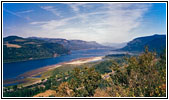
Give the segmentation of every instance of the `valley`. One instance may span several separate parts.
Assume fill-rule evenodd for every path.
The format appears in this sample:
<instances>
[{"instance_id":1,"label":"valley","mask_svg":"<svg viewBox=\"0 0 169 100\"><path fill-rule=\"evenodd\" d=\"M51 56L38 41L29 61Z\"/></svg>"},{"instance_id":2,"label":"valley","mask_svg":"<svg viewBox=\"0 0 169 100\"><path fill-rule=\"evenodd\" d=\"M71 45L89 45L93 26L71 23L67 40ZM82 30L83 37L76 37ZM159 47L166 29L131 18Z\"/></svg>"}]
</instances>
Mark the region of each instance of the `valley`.
<instances>
[{"instance_id":1,"label":"valley","mask_svg":"<svg viewBox=\"0 0 169 100\"><path fill-rule=\"evenodd\" d=\"M58 46L67 51L65 52L60 52L60 55L56 56L51 56L48 58L41 59L41 57L36 59L36 57L32 59L26 60L28 58L25 58L25 61L19 60L21 61L11 60L16 62L6 63L6 59L4 65L3 80L3 84L4 96L32 96L36 97L43 96L53 97L54 96L58 97L67 96L104 96L97 91L105 92L105 96L119 96L110 92L111 86L120 88L119 84L123 85L123 90L131 92L133 90L128 90L131 84L129 81L132 76L129 73L127 76L129 70L135 70L129 67L131 63L135 64L134 61L139 62L144 64L143 59L147 59L152 60L148 63L153 62L153 66L157 67L161 64L165 63L160 61L163 59L160 55L164 55L163 49L156 45L156 47L151 46L150 45L146 46L147 42L143 40L146 43L138 42L132 42L138 40L136 39L129 43L124 47L120 49L115 49L112 47L98 45L101 47L93 47L93 44L86 44L85 48L72 49L55 41L61 41L57 39L48 39L46 40L31 38L31 40L19 37L13 37L4 38L5 42L4 41L5 50L11 50L11 52L16 52L20 53L25 56L23 52L20 52L16 49L24 49L28 44L35 45L39 45L48 44L47 46L50 53L57 52L58 49L53 49ZM86 94L84 93L79 93L82 89L81 85L76 84L77 86L69 87L72 83L73 79L76 78L80 81L79 78L82 79L86 77L94 77L91 81L97 79L96 83L87 83L92 86L92 90L85 90L90 92ZM122 93L121 96L143 96L140 94L132 94ZM166 43L160 42L162 36L157 37L157 35L154 35L152 41L159 40L159 43ZM141 45L145 46L139 46L140 49L132 49L138 46L134 44ZM161 82L160 86L164 86L164 81L158 81ZM33 48L31 52L34 52L35 52L36 48ZM25 52L30 52L29 50L25 49ZM151 51L157 49L159 52ZM153 69L158 72L158 68ZM83 75L81 71L87 73ZM143 72L138 72L138 76ZM163 92L159 95L164 96ZM80 71L79 74L77 74L76 71ZM147 85L147 83L143 83L142 85ZM82 45L81 43L79 44L76 43L76 45ZM47 53L42 51L41 54ZM80 73L82 76L77 77ZM13 54L17 58L18 55ZM166 69L162 68L162 72ZM112 84L111 80L115 80ZM160 77L166 78L164 76L159 76ZM85 83L82 82L85 88ZM65 90L61 88L68 88ZM165 90L163 89L158 91L163 91ZM148 37L142 37L143 39ZM140 66L139 64L134 66ZM92 75L90 76L84 76L86 75ZM154 92L153 95L157 95ZM144 94L145 97L148 94ZM77 75L74 76L75 72ZM17 93L24 92L21 94ZM162 45L164 48L166 46ZM137 77L142 77L141 75ZM150 49L147 48L150 46ZM45 94L47 93L47 95L42 95ZM86 81L89 79L85 79ZM75 90L71 89L75 88ZM120 91L116 91L117 93ZM132 60L132 62L129 61ZM92 71L92 73L89 72ZM94 75L97 74L97 76Z\"/></svg>"},{"instance_id":2,"label":"valley","mask_svg":"<svg viewBox=\"0 0 169 100\"><path fill-rule=\"evenodd\" d=\"M2 1L1 4L1 54L1 99L167 99L168 97L168 25L168 1L104 1L37 1Z\"/></svg>"}]
</instances>

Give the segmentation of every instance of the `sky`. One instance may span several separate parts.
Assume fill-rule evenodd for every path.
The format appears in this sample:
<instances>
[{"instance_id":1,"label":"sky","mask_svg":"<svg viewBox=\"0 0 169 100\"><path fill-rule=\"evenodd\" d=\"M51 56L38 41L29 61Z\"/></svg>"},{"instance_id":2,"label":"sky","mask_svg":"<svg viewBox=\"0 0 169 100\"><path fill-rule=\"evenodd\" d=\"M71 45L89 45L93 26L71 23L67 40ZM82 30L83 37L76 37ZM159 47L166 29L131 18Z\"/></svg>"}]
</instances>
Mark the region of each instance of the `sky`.
<instances>
[{"instance_id":1,"label":"sky","mask_svg":"<svg viewBox=\"0 0 169 100\"><path fill-rule=\"evenodd\" d=\"M118 3L110 2L108 3L3 3L3 37L14 35L24 37L33 37L31 36L40 37L57 38L74 39L78 39L88 41L95 41L99 43L118 43L127 42L137 37L153 35L154 34L166 34L166 3Z\"/></svg>"}]
</instances>

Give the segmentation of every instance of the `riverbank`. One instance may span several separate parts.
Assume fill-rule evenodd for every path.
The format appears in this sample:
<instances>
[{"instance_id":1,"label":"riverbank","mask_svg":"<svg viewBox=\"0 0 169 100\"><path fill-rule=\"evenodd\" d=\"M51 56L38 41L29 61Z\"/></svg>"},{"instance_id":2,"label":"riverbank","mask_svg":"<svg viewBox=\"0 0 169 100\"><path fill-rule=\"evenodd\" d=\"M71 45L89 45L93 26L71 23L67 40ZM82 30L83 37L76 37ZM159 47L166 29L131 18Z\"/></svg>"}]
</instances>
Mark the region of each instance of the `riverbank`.
<instances>
[{"instance_id":1,"label":"riverbank","mask_svg":"<svg viewBox=\"0 0 169 100\"><path fill-rule=\"evenodd\" d=\"M33 70L20 75L18 76L21 77L31 77L36 76L46 71L54 69L60 67L65 64L71 64L75 65L73 64L77 65L86 63L96 61L102 60L103 57L101 56L99 57L95 57L83 58L75 59L70 61L57 64L53 65L47 66Z\"/></svg>"},{"instance_id":2,"label":"riverbank","mask_svg":"<svg viewBox=\"0 0 169 100\"><path fill-rule=\"evenodd\" d=\"M36 58L32 58L19 60L10 61L12 60L8 61L3 61L4 64L12 63L23 62L34 60L38 60L50 58L53 58L58 57L63 55L59 55L54 57L53 56L49 57L44 57Z\"/></svg>"},{"instance_id":3,"label":"riverbank","mask_svg":"<svg viewBox=\"0 0 169 100\"><path fill-rule=\"evenodd\" d=\"M17 82L24 83L28 82L27 79L30 78L37 77L35 76L41 75L41 74L54 69L62 66L63 65L78 65L86 63L93 62L97 61L102 60L103 56L98 56L100 57L90 57L84 58L74 59L70 61L56 64L48 66L47 66L40 68L27 72L24 73L18 76L19 77L15 80L5 80L3 84L13 84ZM33 83L37 83L36 81L40 82L40 78L36 78L38 79L34 82ZM22 78L25 78L23 79L22 80L21 82L21 77ZM32 83L30 84L31 86L32 84Z\"/></svg>"}]
</instances>

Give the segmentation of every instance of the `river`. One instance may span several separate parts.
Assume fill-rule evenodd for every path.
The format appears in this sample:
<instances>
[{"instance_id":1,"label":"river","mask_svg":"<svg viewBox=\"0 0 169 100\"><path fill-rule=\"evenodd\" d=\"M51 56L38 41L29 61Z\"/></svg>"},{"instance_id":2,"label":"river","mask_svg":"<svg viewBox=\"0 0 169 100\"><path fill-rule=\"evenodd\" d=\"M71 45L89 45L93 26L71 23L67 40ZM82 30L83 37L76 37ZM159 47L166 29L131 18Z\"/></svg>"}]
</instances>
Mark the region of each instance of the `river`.
<instances>
[{"instance_id":1,"label":"river","mask_svg":"<svg viewBox=\"0 0 169 100\"><path fill-rule=\"evenodd\" d=\"M15 78L19 75L29 71L33 70L46 66L56 64L63 62L71 61L71 60L80 58L91 57L104 56L108 54L116 54L120 52L111 51L111 49L91 49L89 50L79 50L71 51L71 54L67 55L59 56L59 57L43 59L35 60L24 61L18 62L8 63L4 63L3 66L3 80L11 79Z\"/></svg>"}]
</instances>

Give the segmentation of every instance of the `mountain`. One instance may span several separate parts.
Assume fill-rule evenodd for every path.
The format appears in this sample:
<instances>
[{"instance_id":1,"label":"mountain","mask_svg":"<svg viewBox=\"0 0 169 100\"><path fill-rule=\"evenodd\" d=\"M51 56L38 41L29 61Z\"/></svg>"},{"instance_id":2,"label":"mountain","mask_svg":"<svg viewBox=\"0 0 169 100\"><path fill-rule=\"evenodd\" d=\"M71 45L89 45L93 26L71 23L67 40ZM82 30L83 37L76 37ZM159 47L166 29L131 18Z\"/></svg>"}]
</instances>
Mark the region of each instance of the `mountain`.
<instances>
[{"instance_id":1,"label":"mountain","mask_svg":"<svg viewBox=\"0 0 169 100\"><path fill-rule=\"evenodd\" d=\"M143 51L145 46L149 46L148 47L150 51L155 50L157 52L162 52L160 51L166 48L166 35L157 35L156 33L156 35L141 37L137 38L133 40L126 44L128 45L122 48L117 50L123 51L136 52L141 52Z\"/></svg>"},{"instance_id":2,"label":"mountain","mask_svg":"<svg viewBox=\"0 0 169 100\"><path fill-rule=\"evenodd\" d=\"M50 43L57 43L61 44L66 48L70 50L74 50L89 49L103 48L107 48L107 46L102 46L104 45L98 44L98 43L94 41L91 41L87 42L89 41L77 40L69 40L58 38L44 38L34 37L30 37L30 39L37 39L46 41Z\"/></svg>"},{"instance_id":3,"label":"mountain","mask_svg":"<svg viewBox=\"0 0 169 100\"><path fill-rule=\"evenodd\" d=\"M111 47L115 49L117 49L125 47L127 44L126 42L120 43L113 43L105 42L107 43L103 43L102 45Z\"/></svg>"},{"instance_id":4,"label":"mountain","mask_svg":"<svg viewBox=\"0 0 169 100\"><path fill-rule=\"evenodd\" d=\"M68 54L69 52L70 51L63 46L63 45L56 43L51 43L41 40L36 39L32 39L24 38L16 36L11 36L3 38L3 61L6 62L10 62L21 61L25 60L38 59L44 58L55 57L64 54Z\"/></svg>"}]
</instances>

